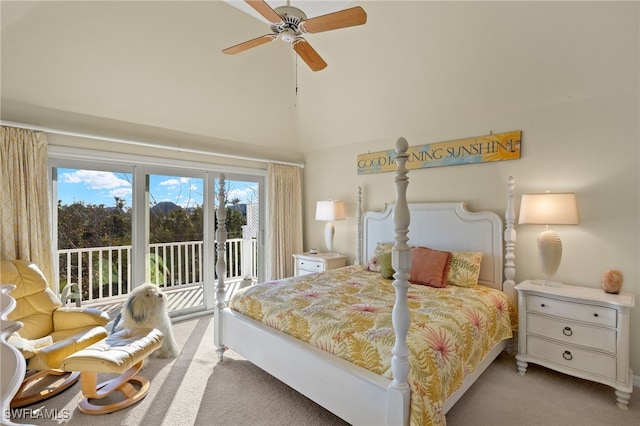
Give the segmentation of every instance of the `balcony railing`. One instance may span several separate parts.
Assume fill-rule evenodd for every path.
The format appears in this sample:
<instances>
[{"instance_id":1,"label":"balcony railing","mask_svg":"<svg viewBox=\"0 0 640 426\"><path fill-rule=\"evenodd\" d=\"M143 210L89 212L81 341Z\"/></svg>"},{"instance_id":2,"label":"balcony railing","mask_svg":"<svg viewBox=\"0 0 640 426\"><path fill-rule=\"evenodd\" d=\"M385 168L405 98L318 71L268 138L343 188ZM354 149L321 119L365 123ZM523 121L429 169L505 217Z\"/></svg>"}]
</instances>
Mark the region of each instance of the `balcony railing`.
<instances>
[{"instance_id":1,"label":"balcony railing","mask_svg":"<svg viewBox=\"0 0 640 426\"><path fill-rule=\"evenodd\" d=\"M133 288L131 246L112 246L75 249L66 249L58 250L58 269L60 289L69 283L76 283L82 295L82 301L89 303L103 301L127 295ZM149 269L149 281L167 289L185 288L189 286L203 285L203 241L182 242L150 244L146 262ZM249 239L237 238L226 240L226 282L233 283L247 278L255 280L257 276L257 244L255 238ZM217 260L217 251L214 251L213 265Z\"/></svg>"}]
</instances>

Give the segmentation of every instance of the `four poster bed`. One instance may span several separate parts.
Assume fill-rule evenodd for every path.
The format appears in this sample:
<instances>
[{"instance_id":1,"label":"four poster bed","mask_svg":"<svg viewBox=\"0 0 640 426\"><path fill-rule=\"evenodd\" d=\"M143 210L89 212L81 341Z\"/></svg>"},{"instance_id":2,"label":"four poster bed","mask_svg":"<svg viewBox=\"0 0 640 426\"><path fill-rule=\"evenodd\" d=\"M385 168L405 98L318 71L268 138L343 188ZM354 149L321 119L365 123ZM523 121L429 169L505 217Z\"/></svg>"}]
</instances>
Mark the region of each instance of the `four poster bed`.
<instances>
[{"instance_id":1,"label":"four poster bed","mask_svg":"<svg viewBox=\"0 0 640 426\"><path fill-rule=\"evenodd\" d=\"M401 137L396 144L396 202L381 212L368 212L361 216L358 199L358 249L364 263L374 258L373 264L349 266L321 273L269 282L243 289L226 306L224 281L225 207L218 210L217 248L218 252L216 304L214 324L214 343L221 361L227 347L351 424L370 425L444 424L445 414L488 366L508 346L515 321L514 307L515 295L513 180L509 182L507 193L506 230L499 216L491 212L468 212L462 203L430 203L408 204L406 200L408 143ZM447 284L438 286L409 284L410 272L421 275L415 268L432 262L432 257L425 257L420 265L415 260L426 253L413 247L430 247L427 256L436 255L438 264L446 254L447 267L440 271ZM468 276L449 286L455 256L472 253L480 271L469 281ZM395 273L393 282L374 270L379 257L380 265L389 257ZM224 206L224 179L220 179L219 205ZM384 250L395 242L390 255Z\"/></svg>"}]
</instances>

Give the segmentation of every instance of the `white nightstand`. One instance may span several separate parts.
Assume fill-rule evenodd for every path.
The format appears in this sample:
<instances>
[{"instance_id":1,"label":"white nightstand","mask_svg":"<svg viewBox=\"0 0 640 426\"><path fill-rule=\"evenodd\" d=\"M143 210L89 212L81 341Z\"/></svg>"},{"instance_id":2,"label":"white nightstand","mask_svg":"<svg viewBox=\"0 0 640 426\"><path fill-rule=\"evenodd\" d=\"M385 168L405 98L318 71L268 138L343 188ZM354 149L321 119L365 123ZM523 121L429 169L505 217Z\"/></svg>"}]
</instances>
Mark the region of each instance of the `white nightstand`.
<instances>
[{"instance_id":1,"label":"white nightstand","mask_svg":"<svg viewBox=\"0 0 640 426\"><path fill-rule=\"evenodd\" d=\"M515 287L518 292L519 328L517 361L519 373L524 376L529 361L567 374L605 384L614 388L617 399L617 405L621 408L626 409L633 387L633 374L629 366L630 348L630 310L635 306L634 295L629 293L608 294L600 289L568 285L557 287L548 287L527 279Z\"/></svg>"},{"instance_id":2,"label":"white nightstand","mask_svg":"<svg viewBox=\"0 0 640 426\"><path fill-rule=\"evenodd\" d=\"M323 253L311 254L306 252L299 254L294 254L294 272L295 276L305 275L317 272L321 272L346 266L346 257L343 255L332 253Z\"/></svg>"}]
</instances>

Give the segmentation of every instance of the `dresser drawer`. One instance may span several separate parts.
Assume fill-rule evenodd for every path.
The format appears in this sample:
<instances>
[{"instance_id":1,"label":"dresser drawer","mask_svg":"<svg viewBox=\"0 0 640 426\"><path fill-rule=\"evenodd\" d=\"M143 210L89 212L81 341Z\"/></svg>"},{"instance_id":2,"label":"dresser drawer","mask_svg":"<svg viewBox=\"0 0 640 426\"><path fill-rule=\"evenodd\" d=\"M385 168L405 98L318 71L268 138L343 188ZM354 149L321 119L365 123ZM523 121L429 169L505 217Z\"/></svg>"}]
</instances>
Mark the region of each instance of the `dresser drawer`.
<instances>
[{"instance_id":1,"label":"dresser drawer","mask_svg":"<svg viewBox=\"0 0 640 426\"><path fill-rule=\"evenodd\" d=\"M527 312L537 312L594 324L603 326L616 327L617 323L617 311L611 308L581 304L533 295L527 296Z\"/></svg>"},{"instance_id":2,"label":"dresser drawer","mask_svg":"<svg viewBox=\"0 0 640 426\"><path fill-rule=\"evenodd\" d=\"M589 326L558 318L553 318L531 313L527 313L526 331L529 333L540 335L576 345L579 345L610 352L616 354L616 339L617 335L615 329Z\"/></svg>"},{"instance_id":3,"label":"dresser drawer","mask_svg":"<svg viewBox=\"0 0 640 426\"><path fill-rule=\"evenodd\" d=\"M561 366L594 374L614 380L616 379L616 357L600 352L587 350L529 335L527 338L527 351L529 355L547 360Z\"/></svg>"},{"instance_id":4,"label":"dresser drawer","mask_svg":"<svg viewBox=\"0 0 640 426\"><path fill-rule=\"evenodd\" d=\"M314 260L297 258L296 262L296 267L299 271L301 275L305 272L311 273L316 272L324 272L324 262L320 260Z\"/></svg>"}]
</instances>

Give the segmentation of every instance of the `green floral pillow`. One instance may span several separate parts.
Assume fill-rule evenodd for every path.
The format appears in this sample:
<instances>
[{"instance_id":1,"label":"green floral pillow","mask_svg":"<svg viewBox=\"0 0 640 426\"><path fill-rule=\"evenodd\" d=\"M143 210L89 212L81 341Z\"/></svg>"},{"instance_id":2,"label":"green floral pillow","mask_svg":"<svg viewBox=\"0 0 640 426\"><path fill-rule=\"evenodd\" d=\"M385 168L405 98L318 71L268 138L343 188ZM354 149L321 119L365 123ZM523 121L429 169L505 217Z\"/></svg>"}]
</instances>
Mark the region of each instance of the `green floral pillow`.
<instances>
[{"instance_id":1,"label":"green floral pillow","mask_svg":"<svg viewBox=\"0 0 640 426\"><path fill-rule=\"evenodd\" d=\"M393 274L395 274L395 271L392 266L392 252L386 252L378 257L378 262L381 274L384 278L389 279L393 279Z\"/></svg>"},{"instance_id":2,"label":"green floral pillow","mask_svg":"<svg viewBox=\"0 0 640 426\"><path fill-rule=\"evenodd\" d=\"M367 270L376 272L380 272L379 258L381 255L392 251L394 243L378 242L375 249L373 257L369 261L366 266Z\"/></svg>"},{"instance_id":3,"label":"green floral pillow","mask_svg":"<svg viewBox=\"0 0 640 426\"><path fill-rule=\"evenodd\" d=\"M375 249L374 253L374 257L378 257L381 255L392 251L394 244L393 242L378 242Z\"/></svg>"},{"instance_id":4,"label":"green floral pillow","mask_svg":"<svg viewBox=\"0 0 640 426\"><path fill-rule=\"evenodd\" d=\"M482 252L452 252L452 253L447 276L447 285L452 285L462 287L476 287L478 282L479 275L482 256Z\"/></svg>"}]
</instances>

